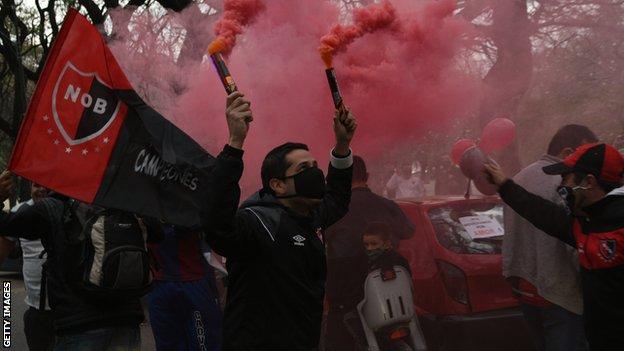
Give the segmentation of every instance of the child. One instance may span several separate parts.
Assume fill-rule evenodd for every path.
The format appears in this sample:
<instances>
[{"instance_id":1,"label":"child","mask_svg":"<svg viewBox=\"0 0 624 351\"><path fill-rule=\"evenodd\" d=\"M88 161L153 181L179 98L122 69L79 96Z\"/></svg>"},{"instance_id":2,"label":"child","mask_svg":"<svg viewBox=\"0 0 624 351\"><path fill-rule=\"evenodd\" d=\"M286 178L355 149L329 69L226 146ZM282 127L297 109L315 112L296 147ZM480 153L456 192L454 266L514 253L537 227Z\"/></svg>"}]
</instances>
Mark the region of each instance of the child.
<instances>
[{"instance_id":1,"label":"child","mask_svg":"<svg viewBox=\"0 0 624 351\"><path fill-rule=\"evenodd\" d=\"M393 249L391 231L389 226L382 222L371 222L366 228L362 235L363 244L367 254L369 263L368 273L377 269L388 270L395 266L400 266L406 269L411 277L411 271L408 263L406 259ZM345 314L343 321L356 343L357 350L368 350L366 339L360 318L357 311L354 310Z\"/></svg>"},{"instance_id":2,"label":"child","mask_svg":"<svg viewBox=\"0 0 624 351\"><path fill-rule=\"evenodd\" d=\"M366 250L369 261L369 273L379 268L388 269L394 266L400 266L406 269L411 276L411 271L408 263L406 259L393 249L392 240L391 241L392 235L389 226L382 222L371 222L367 227L362 236L364 246Z\"/></svg>"}]
</instances>

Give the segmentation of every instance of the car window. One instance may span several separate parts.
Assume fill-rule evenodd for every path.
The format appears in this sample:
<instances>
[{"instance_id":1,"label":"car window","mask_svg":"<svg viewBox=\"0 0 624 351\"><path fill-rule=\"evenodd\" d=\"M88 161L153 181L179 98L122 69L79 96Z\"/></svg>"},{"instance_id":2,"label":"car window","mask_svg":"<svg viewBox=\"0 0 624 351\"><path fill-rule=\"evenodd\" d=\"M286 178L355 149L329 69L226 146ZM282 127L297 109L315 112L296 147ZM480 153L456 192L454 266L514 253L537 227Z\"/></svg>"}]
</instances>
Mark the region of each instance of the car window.
<instances>
[{"instance_id":1,"label":"car window","mask_svg":"<svg viewBox=\"0 0 624 351\"><path fill-rule=\"evenodd\" d=\"M461 254L501 254L503 234L503 205L492 203L459 203L447 206L434 208L428 211L428 216L434 228L437 241L448 250Z\"/></svg>"}]
</instances>

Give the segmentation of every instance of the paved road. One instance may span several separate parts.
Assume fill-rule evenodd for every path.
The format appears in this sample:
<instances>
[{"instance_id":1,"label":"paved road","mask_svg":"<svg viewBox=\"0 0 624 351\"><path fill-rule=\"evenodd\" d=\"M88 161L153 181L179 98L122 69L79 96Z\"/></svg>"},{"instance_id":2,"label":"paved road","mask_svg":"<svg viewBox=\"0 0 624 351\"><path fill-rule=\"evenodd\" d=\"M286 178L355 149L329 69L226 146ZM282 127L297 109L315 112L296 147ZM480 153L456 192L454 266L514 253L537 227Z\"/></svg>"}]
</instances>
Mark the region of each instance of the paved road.
<instances>
[{"instance_id":1,"label":"paved road","mask_svg":"<svg viewBox=\"0 0 624 351\"><path fill-rule=\"evenodd\" d=\"M24 301L25 295L25 290L21 275L4 272L0 272L0 277L3 283L7 281L11 282L11 315L10 319L11 323L11 345L10 350L23 351L28 350L23 329L23 315L27 307ZM147 351L155 350L153 337L151 329L147 323L141 326L142 350Z\"/></svg>"}]
</instances>

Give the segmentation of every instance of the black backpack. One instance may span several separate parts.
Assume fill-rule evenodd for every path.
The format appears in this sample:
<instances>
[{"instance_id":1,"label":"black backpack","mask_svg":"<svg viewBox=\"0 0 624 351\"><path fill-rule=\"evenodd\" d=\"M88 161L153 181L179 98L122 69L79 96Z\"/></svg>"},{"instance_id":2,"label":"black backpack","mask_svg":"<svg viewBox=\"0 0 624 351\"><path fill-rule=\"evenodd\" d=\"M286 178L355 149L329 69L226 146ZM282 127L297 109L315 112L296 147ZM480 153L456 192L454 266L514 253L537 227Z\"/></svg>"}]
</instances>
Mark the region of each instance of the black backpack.
<instances>
[{"instance_id":1,"label":"black backpack","mask_svg":"<svg viewBox=\"0 0 624 351\"><path fill-rule=\"evenodd\" d=\"M77 293L95 301L105 301L112 302L140 298L148 292L151 286L152 278L146 246L146 230L140 219L131 213L112 209L96 209L72 200L65 201L63 213L60 219L64 238L63 257L54 257L54 252L49 252L48 261L52 258L56 259L58 265L64 277ZM42 274L42 296L41 303L44 308L46 270L50 268L46 261Z\"/></svg>"}]
</instances>

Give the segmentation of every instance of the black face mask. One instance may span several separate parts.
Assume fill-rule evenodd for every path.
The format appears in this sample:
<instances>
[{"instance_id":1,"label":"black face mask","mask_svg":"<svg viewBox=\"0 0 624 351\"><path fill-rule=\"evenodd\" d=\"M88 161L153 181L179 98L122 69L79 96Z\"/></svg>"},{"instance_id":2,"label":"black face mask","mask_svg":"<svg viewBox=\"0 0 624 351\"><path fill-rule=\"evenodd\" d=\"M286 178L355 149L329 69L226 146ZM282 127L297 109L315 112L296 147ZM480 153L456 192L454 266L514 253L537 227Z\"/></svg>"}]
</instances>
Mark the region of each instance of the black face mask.
<instances>
[{"instance_id":1,"label":"black face mask","mask_svg":"<svg viewBox=\"0 0 624 351\"><path fill-rule=\"evenodd\" d=\"M295 195L278 196L278 198L287 198L300 197L312 199L322 199L325 194L325 177L323 171L317 167L310 167L294 175L282 178L284 179L293 178L295 187Z\"/></svg>"}]
</instances>

